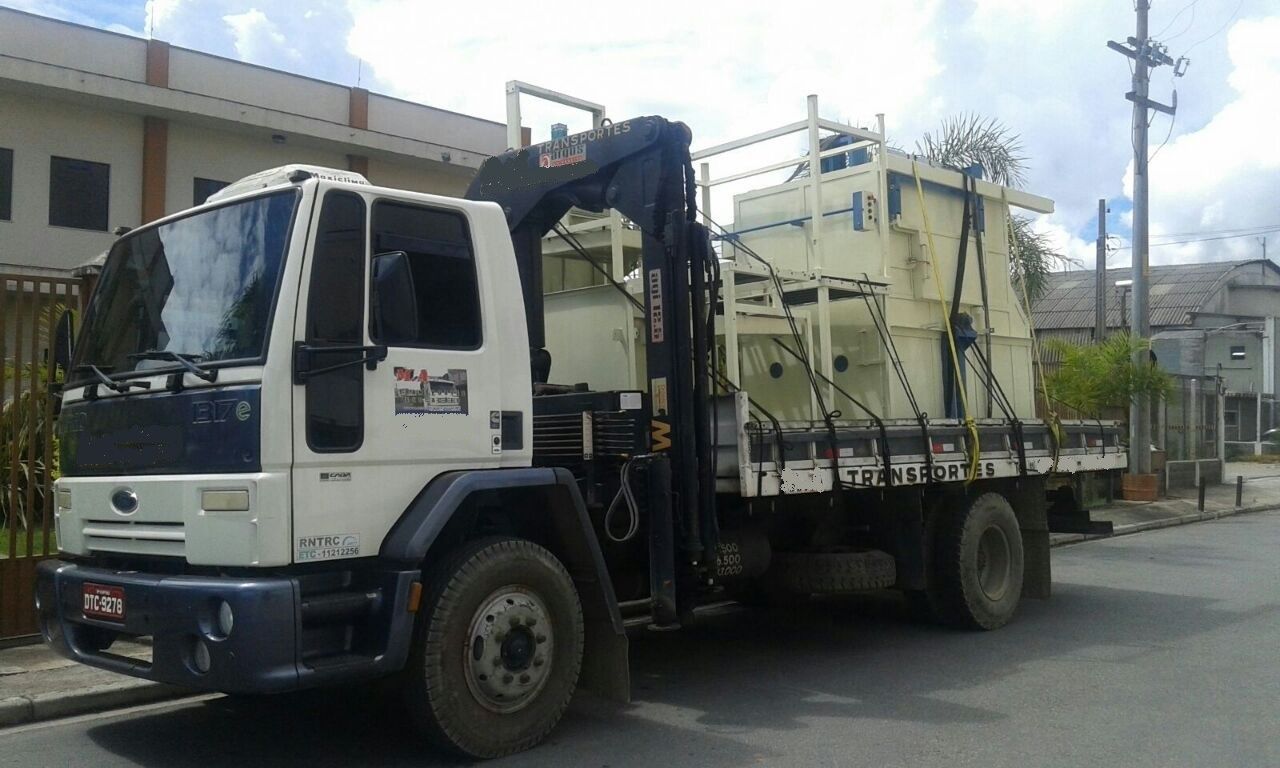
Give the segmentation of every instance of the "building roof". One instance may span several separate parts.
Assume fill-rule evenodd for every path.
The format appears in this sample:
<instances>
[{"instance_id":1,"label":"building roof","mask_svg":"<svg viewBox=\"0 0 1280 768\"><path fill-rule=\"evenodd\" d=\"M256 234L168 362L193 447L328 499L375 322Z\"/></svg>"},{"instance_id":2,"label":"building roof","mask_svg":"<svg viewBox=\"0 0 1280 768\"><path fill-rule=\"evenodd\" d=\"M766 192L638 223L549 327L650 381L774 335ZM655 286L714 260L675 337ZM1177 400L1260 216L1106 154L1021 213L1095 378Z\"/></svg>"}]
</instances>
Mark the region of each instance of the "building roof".
<instances>
[{"instance_id":1,"label":"building roof","mask_svg":"<svg viewBox=\"0 0 1280 768\"><path fill-rule=\"evenodd\" d=\"M1275 264L1265 260L1248 260L1169 265L1154 265L1150 267L1150 321L1153 328L1184 325L1190 321L1189 314L1198 311L1213 295L1236 268L1251 264L1264 264L1279 271ZM1033 311L1035 326L1038 330L1092 329L1095 324L1095 272L1090 270L1050 273L1042 296L1034 302ZM1128 291L1115 282L1131 278L1131 268L1107 269L1106 285L1111 289L1107 296L1107 327L1123 327L1121 296ZM1125 296L1125 303L1132 300Z\"/></svg>"}]
</instances>

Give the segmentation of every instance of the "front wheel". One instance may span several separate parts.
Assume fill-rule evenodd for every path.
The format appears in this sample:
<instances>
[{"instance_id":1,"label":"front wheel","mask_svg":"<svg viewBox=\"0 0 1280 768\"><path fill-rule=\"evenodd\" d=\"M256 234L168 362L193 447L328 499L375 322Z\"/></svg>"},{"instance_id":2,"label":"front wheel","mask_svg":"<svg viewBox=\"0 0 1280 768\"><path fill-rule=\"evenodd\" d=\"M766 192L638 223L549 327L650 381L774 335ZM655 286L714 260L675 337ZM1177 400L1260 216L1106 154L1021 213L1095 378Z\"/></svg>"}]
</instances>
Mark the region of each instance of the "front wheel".
<instances>
[{"instance_id":1,"label":"front wheel","mask_svg":"<svg viewBox=\"0 0 1280 768\"><path fill-rule=\"evenodd\" d=\"M557 558L544 548L525 539L491 538L465 544L428 577L406 676L405 694L413 717L432 742L472 758L494 758L531 748L545 738L560 719L575 690L583 653L583 620L579 600L570 576Z\"/></svg>"}]
</instances>

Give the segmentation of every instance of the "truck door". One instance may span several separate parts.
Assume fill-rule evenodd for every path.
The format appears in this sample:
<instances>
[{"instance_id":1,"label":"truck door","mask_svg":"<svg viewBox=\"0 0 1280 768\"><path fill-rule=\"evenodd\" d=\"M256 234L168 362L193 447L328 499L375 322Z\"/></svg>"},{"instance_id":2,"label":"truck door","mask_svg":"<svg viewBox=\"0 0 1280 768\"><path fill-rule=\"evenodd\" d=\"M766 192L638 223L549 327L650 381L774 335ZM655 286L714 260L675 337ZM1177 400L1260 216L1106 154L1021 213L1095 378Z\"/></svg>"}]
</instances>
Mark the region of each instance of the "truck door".
<instances>
[{"instance_id":1,"label":"truck door","mask_svg":"<svg viewBox=\"0 0 1280 768\"><path fill-rule=\"evenodd\" d=\"M387 531L427 483L442 471L497 466L501 459L500 424L492 417L502 411L497 383L501 380L500 359L486 351L483 316L484 291L465 213L459 210L361 194L343 189L326 190L316 215L308 285L299 319L295 368L311 372L295 377L294 556L297 562L376 555Z\"/></svg>"}]
</instances>

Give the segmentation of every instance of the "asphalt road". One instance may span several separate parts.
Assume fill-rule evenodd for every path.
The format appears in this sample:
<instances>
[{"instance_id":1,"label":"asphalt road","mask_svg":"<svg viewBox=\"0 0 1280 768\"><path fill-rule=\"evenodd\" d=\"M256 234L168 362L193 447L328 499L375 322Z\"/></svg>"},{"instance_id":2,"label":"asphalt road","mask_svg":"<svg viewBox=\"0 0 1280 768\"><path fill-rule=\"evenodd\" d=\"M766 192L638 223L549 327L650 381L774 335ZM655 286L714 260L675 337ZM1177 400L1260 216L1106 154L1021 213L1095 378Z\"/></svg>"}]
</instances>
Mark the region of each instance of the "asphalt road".
<instances>
[{"instance_id":1,"label":"asphalt road","mask_svg":"<svg viewBox=\"0 0 1280 768\"><path fill-rule=\"evenodd\" d=\"M784 622L756 612L719 616L678 634L641 634L632 644L636 703L617 707L581 695L548 744L497 764L556 766L983 766L1276 766L1280 759L1280 515L1267 512L1056 549L1054 598L1024 603L1015 623L996 633L955 632L907 623L891 600L812 605ZM144 766L158 768L266 765L342 766L448 764L407 734L407 725L385 698L330 694L289 699L269 707L240 707L218 699L0 731L0 766Z\"/></svg>"}]
</instances>

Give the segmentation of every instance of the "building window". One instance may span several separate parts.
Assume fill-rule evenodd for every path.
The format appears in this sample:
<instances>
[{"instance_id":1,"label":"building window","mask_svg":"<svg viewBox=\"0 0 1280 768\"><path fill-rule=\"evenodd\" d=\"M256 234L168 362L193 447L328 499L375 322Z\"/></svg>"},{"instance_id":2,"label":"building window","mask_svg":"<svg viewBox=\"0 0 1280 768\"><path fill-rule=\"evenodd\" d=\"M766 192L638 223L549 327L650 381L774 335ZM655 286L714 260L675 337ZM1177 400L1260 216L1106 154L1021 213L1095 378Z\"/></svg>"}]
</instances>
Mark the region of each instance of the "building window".
<instances>
[{"instance_id":1,"label":"building window","mask_svg":"<svg viewBox=\"0 0 1280 768\"><path fill-rule=\"evenodd\" d=\"M110 168L107 164L55 156L51 158L49 213L49 225L100 231L107 231Z\"/></svg>"},{"instance_id":2,"label":"building window","mask_svg":"<svg viewBox=\"0 0 1280 768\"><path fill-rule=\"evenodd\" d=\"M1242 360L1246 359L1246 347L1242 345L1234 345L1230 347L1230 359L1235 360Z\"/></svg>"},{"instance_id":3,"label":"building window","mask_svg":"<svg viewBox=\"0 0 1280 768\"><path fill-rule=\"evenodd\" d=\"M193 187L193 205L199 206L206 202L210 196L228 186L229 182L215 180L195 177Z\"/></svg>"},{"instance_id":4,"label":"building window","mask_svg":"<svg viewBox=\"0 0 1280 768\"><path fill-rule=\"evenodd\" d=\"M11 220L12 216L13 155L13 150L0 148L0 220Z\"/></svg>"},{"instance_id":5,"label":"building window","mask_svg":"<svg viewBox=\"0 0 1280 768\"><path fill-rule=\"evenodd\" d=\"M375 342L402 346L447 349L476 349L481 344L481 318L477 274L466 219L459 213L380 200L373 207L372 232L373 254L404 251L409 259L418 312L418 333L416 338L379 340L377 328L370 328L370 334Z\"/></svg>"}]
</instances>

